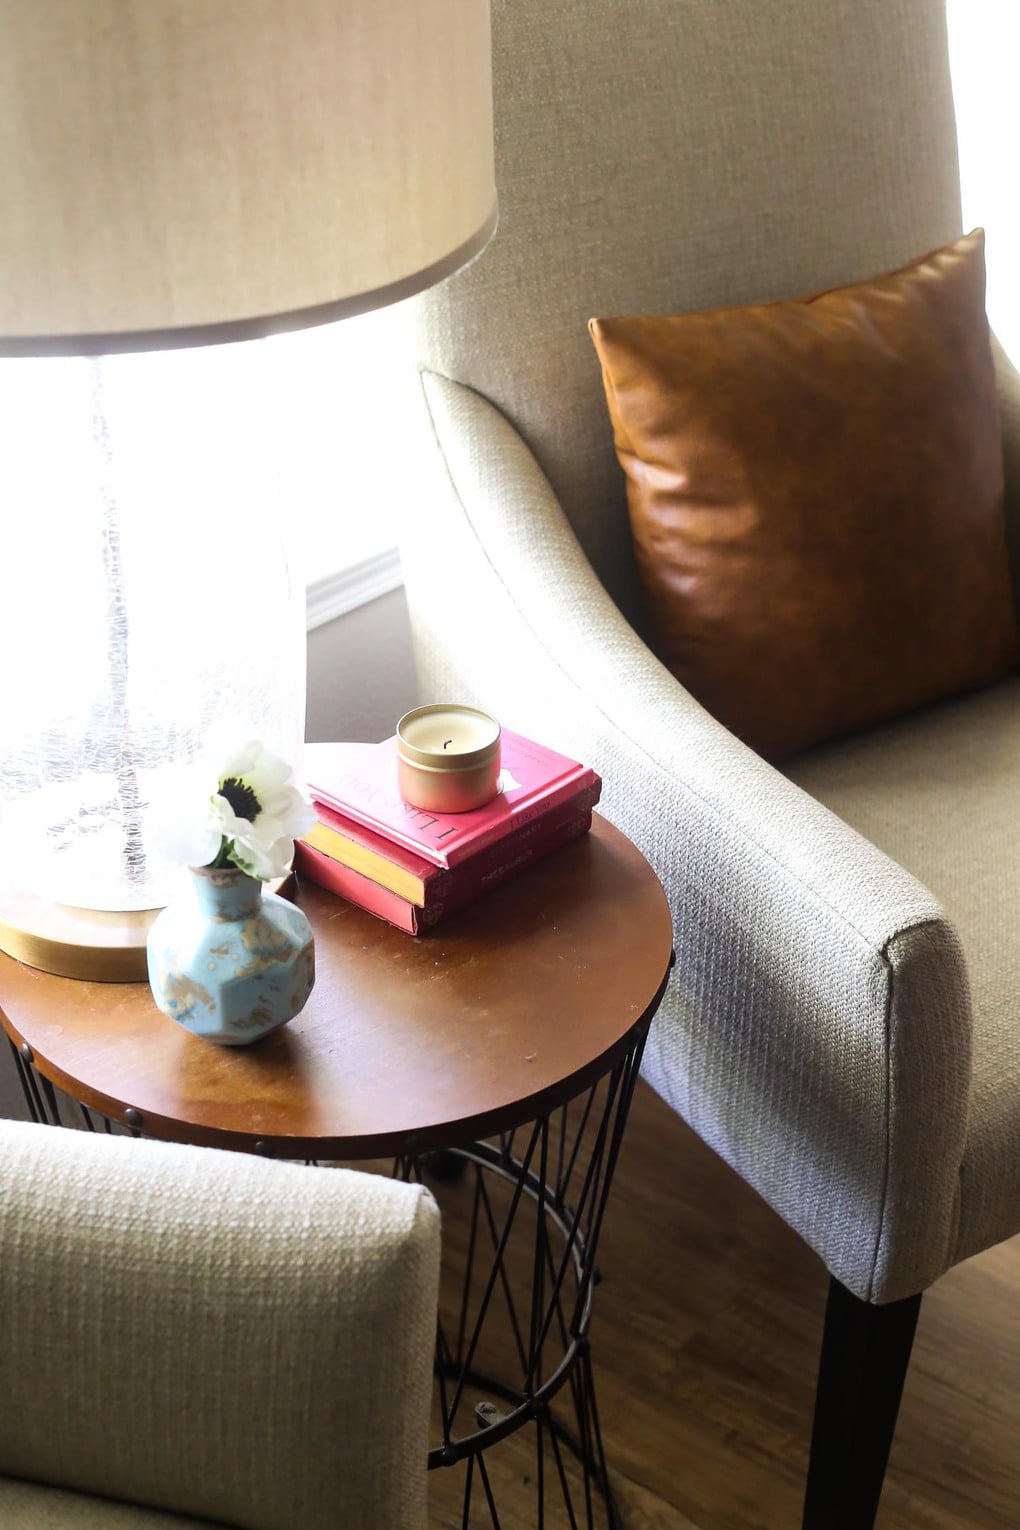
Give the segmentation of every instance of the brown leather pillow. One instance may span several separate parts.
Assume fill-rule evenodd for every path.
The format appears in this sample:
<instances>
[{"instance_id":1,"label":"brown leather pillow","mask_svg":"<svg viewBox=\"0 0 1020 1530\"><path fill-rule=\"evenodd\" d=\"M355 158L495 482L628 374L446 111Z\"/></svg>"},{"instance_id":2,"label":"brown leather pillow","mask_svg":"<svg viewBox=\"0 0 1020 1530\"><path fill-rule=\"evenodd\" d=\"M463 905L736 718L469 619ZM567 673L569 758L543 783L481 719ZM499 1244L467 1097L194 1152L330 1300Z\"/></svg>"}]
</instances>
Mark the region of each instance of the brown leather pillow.
<instances>
[{"instance_id":1,"label":"brown leather pillow","mask_svg":"<svg viewBox=\"0 0 1020 1530\"><path fill-rule=\"evenodd\" d=\"M1005 538L1001 431L984 303L984 235L978 230L898 271L806 299L675 316L593 319L590 328L602 365L618 455L626 475L631 522L653 647L665 664L716 717L771 760L996 679L1015 666L1017 643Z\"/></svg>"}]
</instances>

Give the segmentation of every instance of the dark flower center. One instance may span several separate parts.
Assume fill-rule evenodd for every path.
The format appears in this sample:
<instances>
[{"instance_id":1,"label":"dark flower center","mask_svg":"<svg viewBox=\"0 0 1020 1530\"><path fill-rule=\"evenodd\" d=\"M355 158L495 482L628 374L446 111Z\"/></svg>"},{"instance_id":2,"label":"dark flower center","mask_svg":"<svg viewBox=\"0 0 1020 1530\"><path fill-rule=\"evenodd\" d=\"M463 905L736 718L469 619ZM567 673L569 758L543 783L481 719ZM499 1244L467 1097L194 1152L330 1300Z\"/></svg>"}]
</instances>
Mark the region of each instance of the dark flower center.
<instances>
[{"instance_id":1,"label":"dark flower center","mask_svg":"<svg viewBox=\"0 0 1020 1530\"><path fill-rule=\"evenodd\" d=\"M260 812L260 803L255 793L247 782L235 777L228 777L220 782L219 792L227 801L236 817L253 823Z\"/></svg>"}]
</instances>

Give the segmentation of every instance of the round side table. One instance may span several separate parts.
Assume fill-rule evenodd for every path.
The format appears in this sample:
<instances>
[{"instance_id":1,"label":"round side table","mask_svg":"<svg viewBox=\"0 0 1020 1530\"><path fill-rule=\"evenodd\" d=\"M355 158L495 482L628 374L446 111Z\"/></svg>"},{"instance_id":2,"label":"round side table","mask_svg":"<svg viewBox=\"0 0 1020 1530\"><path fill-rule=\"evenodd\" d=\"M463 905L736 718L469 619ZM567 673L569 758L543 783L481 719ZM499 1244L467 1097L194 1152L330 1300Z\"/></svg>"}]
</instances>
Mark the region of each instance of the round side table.
<instances>
[{"instance_id":1,"label":"round side table","mask_svg":"<svg viewBox=\"0 0 1020 1530\"><path fill-rule=\"evenodd\" d=\"M451 1172L465 1233L449 1245L444 1217L444 1286L436 1353L438 1443L429 1451L429 1468L464 1466L462 1524L468 1524L473 1492L497 1525L496 1482L485 1455L527 1424L535 1439L533 1483L542 1516L554 1496L574 1524L620 1523L606 1476L595 1402L589 1336L598 1237L647 1030L664 991L672 961L672 928L666 899L653 870L625 836L596 815L591 833L417 939L307 883L294 896L311 920L316 942L316 984L306 1009L285 1027L250 1047L222 1048L192 1036L157 1011L146 984L94 983L45 975L0 954L0 1013L34 1120L111 1130L117 1125L151 1137L318 1162L392 1159L391 1172L427 1179L440 1195ZM562 1389L566 1408L551 1408Z\"/></svg>"}]
</instances>

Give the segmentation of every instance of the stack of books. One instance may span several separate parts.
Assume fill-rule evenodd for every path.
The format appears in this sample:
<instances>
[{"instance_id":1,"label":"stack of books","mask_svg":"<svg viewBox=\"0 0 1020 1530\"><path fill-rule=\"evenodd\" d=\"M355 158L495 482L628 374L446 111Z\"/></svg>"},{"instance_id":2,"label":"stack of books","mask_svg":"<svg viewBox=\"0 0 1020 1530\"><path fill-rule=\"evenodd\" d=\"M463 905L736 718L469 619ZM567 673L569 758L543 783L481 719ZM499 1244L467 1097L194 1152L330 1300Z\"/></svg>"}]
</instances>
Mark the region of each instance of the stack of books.
<instances>
[{"instance_id":1,"label":"stack of books","mask_svg":"<svg viewBox=\"0 0 1020 1530\"><path fill-rule=\"evenodd\" d=\"M318 821L295 846L294 866L299 876L315 882L409 933L419 934L590 829L593 809L601 793L601 779L592 769L503 728L500 791L490 804L468 812L442 815L411 807L398 796L396 737L379 744L311 744L305 750L305 781Z\"/></svg>"}]
</instances>

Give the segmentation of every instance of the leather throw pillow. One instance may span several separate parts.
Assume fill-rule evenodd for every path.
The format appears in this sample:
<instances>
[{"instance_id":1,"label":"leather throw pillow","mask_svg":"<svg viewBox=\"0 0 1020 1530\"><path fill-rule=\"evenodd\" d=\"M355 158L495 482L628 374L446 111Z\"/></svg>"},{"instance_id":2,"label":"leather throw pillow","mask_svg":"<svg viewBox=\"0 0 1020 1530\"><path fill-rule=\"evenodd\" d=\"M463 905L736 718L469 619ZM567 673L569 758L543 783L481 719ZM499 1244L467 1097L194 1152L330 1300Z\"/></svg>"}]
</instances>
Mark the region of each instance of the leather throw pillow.
<instances>
[{"instance_id":1,"label":"leather throw pillow","mask_svg":"<svg viewBox=\"0 0 1020 1530\"><path fill-rule=\"evenodd\" d=\"M1006 547L1001 431L984 303L984 235L979 229L889 275L798 300L671 316L594 319L589 326L601 362L618 457L625 472L630 516L652 647L677 678L722 722L764 756L772 760L1002 677L1016 663L1017 641Z\"/></svg>"}]
</instances>

